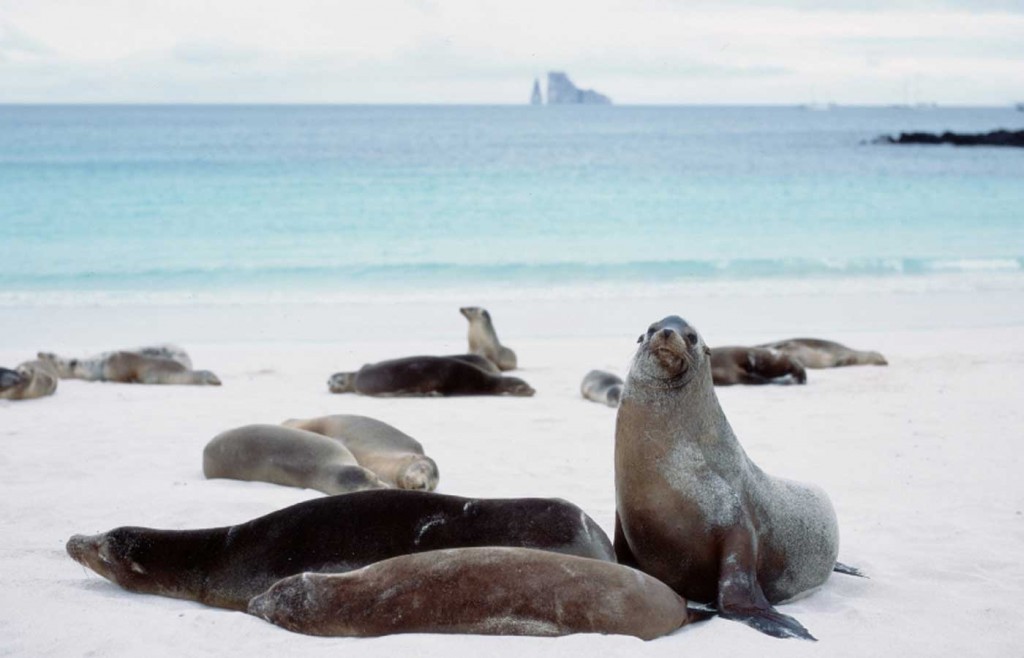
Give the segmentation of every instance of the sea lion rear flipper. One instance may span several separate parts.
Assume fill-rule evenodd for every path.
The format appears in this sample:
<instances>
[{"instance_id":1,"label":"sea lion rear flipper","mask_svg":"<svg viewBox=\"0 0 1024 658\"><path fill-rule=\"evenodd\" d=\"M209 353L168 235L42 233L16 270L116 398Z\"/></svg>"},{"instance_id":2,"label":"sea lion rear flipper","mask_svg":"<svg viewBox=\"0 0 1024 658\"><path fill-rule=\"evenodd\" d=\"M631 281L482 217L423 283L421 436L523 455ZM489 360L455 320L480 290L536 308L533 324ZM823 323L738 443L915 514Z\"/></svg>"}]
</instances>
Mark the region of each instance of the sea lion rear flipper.
<instances>
[{"instance_id":1,"label":"sea lion rear flipper","mask_svg":"<svg viewBox=\"0 0 1024 658\"><path fill-rule=\"evenodd\" d=\"M870 578L857 567L850 566L836 561L833 571L847 575L865 578Z\"/></svg>"},{"instance_id":2,"label":"sea lion rear flipper","mask_svg":"<svg viewBox=\"0 0 1024 658\"><path fill-rule=\"evenodd\" d=\"M807 629L795 619L779 612L769 603L757 579L756 568L757 563L752 534L749 529L736 528L725 540L718 582L718 610L722 617L744 623L763 633L780 638L797 638L817 641Z\"/></svg>"}]
</instances>

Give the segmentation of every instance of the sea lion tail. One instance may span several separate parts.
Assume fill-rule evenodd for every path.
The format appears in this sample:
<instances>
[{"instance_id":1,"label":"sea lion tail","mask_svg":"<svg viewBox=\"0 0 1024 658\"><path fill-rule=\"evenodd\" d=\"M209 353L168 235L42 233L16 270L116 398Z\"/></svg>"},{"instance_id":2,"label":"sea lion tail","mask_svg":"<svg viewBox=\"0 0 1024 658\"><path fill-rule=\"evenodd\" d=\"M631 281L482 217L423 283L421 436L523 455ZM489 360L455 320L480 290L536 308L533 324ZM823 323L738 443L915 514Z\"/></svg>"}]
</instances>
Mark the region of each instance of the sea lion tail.
<instances>
[{"instance_id":1,"label":"sea lion tail","mask_svg":"<svg viewBox=\"0 0 1024 658\"><path fill-rule=\"evenodd\" d=\"M838 562L836 562L833 571L847 575L864 578L870 578L858 568Z\"/></svg>"}]
</instances>

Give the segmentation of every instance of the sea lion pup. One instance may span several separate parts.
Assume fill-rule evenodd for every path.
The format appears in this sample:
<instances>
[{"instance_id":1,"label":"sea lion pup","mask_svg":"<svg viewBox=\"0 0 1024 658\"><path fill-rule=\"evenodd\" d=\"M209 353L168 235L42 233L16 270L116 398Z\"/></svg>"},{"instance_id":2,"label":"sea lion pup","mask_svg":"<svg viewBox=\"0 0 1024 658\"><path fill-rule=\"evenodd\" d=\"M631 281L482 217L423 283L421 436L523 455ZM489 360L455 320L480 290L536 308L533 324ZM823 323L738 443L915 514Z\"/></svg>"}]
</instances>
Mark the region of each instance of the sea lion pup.
<instances>
[{"instance_id":1,"label":"sea lion pup","mask_svg":"<svg viewBox=\"0 0 1024 658\"><path fill-rule=\"evenodd\" d=\"M312 499L235 526L198 530L161 530L126 526L93 536L75 535L67 543L67 551L73 559L127 590L185 599L225 608L245 610L249 600L283 578L305 572L345 572L400 555L449 548L484 546L513 546L539 549L615 562L612 544L598 525L578 507L560 499L474 499L417 491L388 489Z\"/></svg>"},{"instance_id":2,"label":"sea lion pup","mask_svg":"<svg viewBox=\"0 0 1024 658\"><path fill-rule=\"evenodd\" d=\"M811 338L794 338L766 344L759 346L780 351L799 361L807 368L817 369L858 365L888 365L887 361L880 352L855 350L836 342Z\"/></svg>"},{"instance_id":3,"label":"sea lion pup","mask_svg":"<svg viewBox=\"0 0 1024 658\"><path fill-rule=\"evenodd\" d=\"M498 338L488 311L479 307L460 307L460 312L469 322L468 340L470 353L479 354L491 361L502 371L514 370L517 366L517 358L515 353L509 348L502 346Z\"/></svg>"},{"instance_id":4,"label":"sea lion pup","mask_svg":"<svg viewBox=\"0 0 1024 658\"><path fill-rule=\"evenodd\" d=\"M627 376L617 416L615 448L616 518L615 546L620 563L633 565L663 581L683 596L696 602L716 602L719 613L774 636L814 639L800 623L771 607L821 586L837 564L838 528L833 508L826 494L818 488L766 475L745 455L720 406L712 384L710 350L694 328L675 315L654 323L642 337Z\"/></svg>"},{"instance_id":5,"label":"sea lion pup","mask_svg":"<svg viewBox=\"0 0 1024 658\"><path fill-rule=\"evenodd\" d=\"M433 491L437 486L439 475L436 463L424 454L423 446L413 438L387 423L365 416L340 414L307 419L289 419L281 425L319 434L338 441L349 450L359 464L373 472L386 484L403 489L424 490Z\"/></svg>"},{"instance_id":6,"label":"sea lion pup","mask_svg":"<svg viewBox=\"0 0 1024 658\"><path fill-rule=\"evenodd\" d=\"M0 369L0 399L21 400L33 399L51 395L55 392L58 384L58 375L49 364L40 360L34 360L19 364L15 370L5 369Z\"/></svg>"},{"instance_id":7,"label":"sea lion pup","mask_svg":"<svg viewBox=\"0 0 1024 658\"><path fill-rule=\"evenodd\" d=\"M535 392L526 382L518 378L491 374L462 360L449 357L423 356L413 356L364 365L358 372L343 372L332 375L328 381L329 390L333 393L353 392L365 395L380 396L445 396L492 395L532 396Z\"/></svg>"},{"instance_id":8,"label":"sea lion pup","mask_svg":"<svg viewBox=\"0 0 1024 658\"><path fill-rule=\"evenodd\" d=\"M158 347L109 352L86 359L67 359L51 353L39 352L38 358L50 364L62 379L81 379L89 381L109 381L127 383L181 385L207 385L220 386L221 382L215 374L207 370L192 370L190 358L182 352L176 355L170 348Z\"/></svg>"},{"instance_id":9,"label":"sea lion pup","mask_svg":"<svg viewBox=\"0 0 1024 658\"><path fill-rule=\"evenodd\" d=\"M250 601L247 612L290 630L311 635L373 637L398 633L448 633L494 635L562 636L577 633L622 634L649 640L671 633L692 620L684 599L661 582L634 569L608 562L524 548L455 548L400 556L344 574L300 574L283 579Z\"/></svg>"},{"instance_id":10,"label":"sea lion pup","mask_svg":"<svg viewBox=\"0 0 1024 658\"><path fill-rule=\"evenodd\" d=\"M332 495L388 487L375 473L359 465L355 456L341 443L316 433L279 425L253 424L226 431L213 438L206 446L203 453L203 472L208 479L221 478L251 481L260 481L294 487L314 489Z\"/></svg>"},{"instance_id":11,"label":"sea lion pup","mask_svg":"<svg viewBox=\"0 0 1024 658\"><path fill-rule=\"evenodd\" d=\"M805 384L807 379L806 371L800 362L781 352L761 347L728 346L712 348L710 357L713 383L717 386L725 386L739 384L752 385L771 384Z\"/></svg>"},{"instance_id":12,"label":"sea lion pup","mask_svg":"<svg viewBox=\"0 0 1024 658\"><path fill-rule=\"evenodd\" d=\"M581 394L584 398L613 407L618 406L622 390L623 380L612 373L599 370L592 370L586 374L581 383Z\"/></svg>"}]
</instances>

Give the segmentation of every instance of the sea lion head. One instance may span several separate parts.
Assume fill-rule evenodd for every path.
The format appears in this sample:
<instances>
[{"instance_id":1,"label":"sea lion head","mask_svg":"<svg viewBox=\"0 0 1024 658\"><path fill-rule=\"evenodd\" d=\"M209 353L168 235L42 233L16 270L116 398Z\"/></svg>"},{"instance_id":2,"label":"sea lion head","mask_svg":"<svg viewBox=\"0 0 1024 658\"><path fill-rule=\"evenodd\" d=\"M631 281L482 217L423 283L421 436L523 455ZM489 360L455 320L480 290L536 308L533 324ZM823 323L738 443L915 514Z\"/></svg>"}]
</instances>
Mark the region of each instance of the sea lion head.
<instances>
[{"instance_id":1,"label":"sea lion head","mask_svg":"<svg viewBox=\"0 0 1024 658\"><path fill-rule=\"evenodd\" d=\"M222 384L221 380L212 372L208 370L199 370L194 372L196 381L200 385L204 385L221 386Z\"/></svg>"},{"instance_id":2,"label":"sea lion head","mask_svg":"<svg viewBox=\"0 0 1024 658\"><path fill-rule=\"evenodd\" d=\"M473 306L475 307L461 307L459 311L471 324L475 322L484 322L489 325L491 324L491 318L489 312L485 309Z\"/></svg>"},{"instance_id":3,"label":"sea lion head","mask_svg":"<svg viewBox=\"0 0 1024 658\"><path fill-rule=\"evenodd\" d=\"M535 395L535 390L523 380L515 377L501 377L498 390L499 394L506 395L527 397Z\"/></svg>"},{"instance_id":4,"label":"sea lion head","mask_svg":"<svg viewBox=\"0 0 1024 658\"><path fill-rule=\"evenodd\" d=\"M710 351L697 331L683 319L677 316L669 316L649 326L647 331L638 338L639 345L633 360L630 375L634 378L657 384L662 387L680 387L691 381L699 370L710 359Z\"/></svg>"},{"instance_id":5,"label":"sea lion head","mask_svg":"<svg viewBox=\"0 0 1024 658\"><path fill-rule=\"evenodd\" d=\"M340 372L331 376L328 381L328 387L331 393L346 393L355 391L354 381L357 373L351 372Z\"/></svg>"},{"instance_id":6,"label":"sea lion head","mask_svg":"<svg viewBox=\"0 0 1024 658\"><path fill-rule=\"evenodd\" d=\"M51 352L38 352L37 357L40 361L47 364L59 378L70 378L74 377L79 369L79 359L65 359Z\"/></svg>"},{"instance_id":7,"label":"sea lion head","mask_svg":"<svg viewBox=\"0 0 1024 658\"><path fill-rule=\"evenodd\" d=\"M887 366L888 362L881 353L875 351L871 351L867 353L867 362L872 365Z\"/></svg>"},{"instance_id":8,"label":"sea lion head","mask_svg":"<svg viewBox=\"0 0 1024 658\"><path fill-rule=\"evenodd\" d=\"M154 576L160 572L158 568L151 569L150 562L160 558L154 553L155 544L148 538L146 528L120 527L105 533L94 535L74 535L67 541L66 548L69 555L79 563L93 570L98 574L128 590L146 593L167 593L175 588L162 587Z\"/></svg>"},{"instance_id":9,"label":"sea lion head","mask_svg":"<svg viewBox=\"0 0 1024 658\"><path fill-rule=\"evenodd\" d=\"M436 488L439 477L438 469L434 460L428 457L417 455L400 471L396 479L397 486L402 489L432 491Z\"/></svg>"}]
</instances>

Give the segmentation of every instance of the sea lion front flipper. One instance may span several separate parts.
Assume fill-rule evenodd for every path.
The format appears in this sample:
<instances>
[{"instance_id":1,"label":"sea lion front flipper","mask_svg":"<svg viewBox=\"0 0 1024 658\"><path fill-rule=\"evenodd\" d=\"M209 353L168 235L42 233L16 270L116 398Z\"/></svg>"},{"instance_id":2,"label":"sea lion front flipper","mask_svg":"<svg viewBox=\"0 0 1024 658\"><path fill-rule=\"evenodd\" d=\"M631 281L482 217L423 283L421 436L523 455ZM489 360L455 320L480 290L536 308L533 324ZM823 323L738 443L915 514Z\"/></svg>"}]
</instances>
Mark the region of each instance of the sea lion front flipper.
<instances>
[{"instance_id":1,"label":"sea lion front flipper","mask_svg":"<svg viewBox=\"0 0 1024 658\"><path fill-rule=\"evenodd\" d=\"M850 566L836 561L833 571L842 574L864 578L870 578L857 567Z\"/></svg>"},{"instance_id":2,"label":"sea lion front flipper","mask_svg":"<svg viewBox=\"0 0 1024 658\"><path fill-rule=\"evenodd\" d=\"M768 602L757 579L756 570L756 560L753 547L753 536L749 530L736 529L725 541L719 579L718 604L719 614L724 618L742 622L765 634L780 638L797 638L817 641L807 629L795 619L779 612Z\"/></svg>"},{"instance_id":3,"label":"sea lion front flipper","mask_svg":"<svg viewBox=\"0 0 1024 658\"><path fill-rule=\"evenodd\" d=\"M23 379L22 375L17 371L5 368L0 368L0 391L10 388L12 388L22 383Z\"/></svg>"},{"instance_id":4,"label":"sea lion front flipper","mask_svg":"<svg viewBox=\"0 0 1024 658\"><path fill-rule=\"evenodd\" d=\"M616 512L615 516L613 544L616 556L616 559L619 564L635 568L639 568L635 558L629 546L624 534L618 512Z\"/></svg>"}]
</instances>

